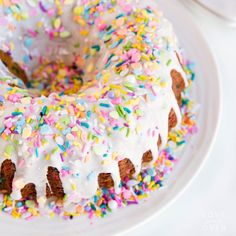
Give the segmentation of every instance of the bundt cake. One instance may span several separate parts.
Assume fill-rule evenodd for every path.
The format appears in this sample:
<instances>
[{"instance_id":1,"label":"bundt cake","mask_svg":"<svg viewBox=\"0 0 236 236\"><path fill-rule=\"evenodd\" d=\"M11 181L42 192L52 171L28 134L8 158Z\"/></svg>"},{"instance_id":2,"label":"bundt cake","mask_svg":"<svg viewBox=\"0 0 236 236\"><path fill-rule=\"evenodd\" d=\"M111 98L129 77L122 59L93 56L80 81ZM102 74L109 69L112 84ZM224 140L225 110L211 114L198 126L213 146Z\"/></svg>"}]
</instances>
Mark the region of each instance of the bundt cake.
<instances>
[{"instance_id":1,"label":"bundt cake","mask_svg":"<svg viewBox=\"0 0 236 236\"><path fill-rule=\"evenodd\" d=\"M43 208L48 198L76 204L82 200L92 198L99 188L114 188L114 193L120 194L123 180L135 179L142 169L148 168L157 160L159 151L163 149L167 143L169 131L181 122L180 107L182 103L181 94L188 85L176 37L170 23L153 7L139 1L119 0L66 0L62 1L0 1L0 60L0 155L1 159L0 192L11 197L15 202L31 200Z\"/></svg>"}]
</instances>

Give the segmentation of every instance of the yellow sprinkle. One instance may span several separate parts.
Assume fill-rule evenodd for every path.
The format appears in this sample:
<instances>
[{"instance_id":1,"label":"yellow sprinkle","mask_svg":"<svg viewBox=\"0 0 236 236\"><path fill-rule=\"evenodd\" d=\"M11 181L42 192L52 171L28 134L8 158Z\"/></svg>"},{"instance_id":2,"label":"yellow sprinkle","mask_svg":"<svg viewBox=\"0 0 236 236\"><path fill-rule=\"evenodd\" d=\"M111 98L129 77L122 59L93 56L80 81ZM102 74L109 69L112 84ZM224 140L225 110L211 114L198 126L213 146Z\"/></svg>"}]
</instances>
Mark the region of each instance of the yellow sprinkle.
<instances>
[{"instance_id":1,"label":"yellow sprinkle","mask_svg":"<svg viewBox=\"0 0 236 236\"><path fill-rule=\"evenodd\" d=\"M111 163L111 160L104 160L100 163L103 165L107 165Z\"/></svg>"},{"instance_id":2,"label":"yellow sprinkle","mask_svg":"<svg viewBox=\"0 0 236 236\"><path fill-rule=\"evenodd\" d=\"M86 36L90 33L85 29L84 29L80 30L81 37L82 36Z\"/></svg>"},{"instance_id":3,"label":"yellow sprinkle","mask_svg":"<svg viewBox=\"0 0 236 236\"><path fill-rule=\"evenodd\" d=\"M99 116L99 120L103 123L105 123L106 120L105 119L103 116Z\"/></svg>"},{"instance_id":4,"label":"yellow sprinkle","mask_svg":"<svg viewBox=\"0 0 236 236\"><path fill-rule=\"evenodd\" d=\"M77 15L81 15L83 11L83 6L77 6L73 9L73 13Z\"/></svg>"},{"instance_id":5,"label":"yellow sprinkle","mask_svg":"<svg viewBox=\"0 0 236 236\"><path fill-rule=\"evenodd\" d=\"M87 66L86 71L87 73L91 73L94 68L94 64L92 63L91 63Z\"/></svg>"},{"instance_id":6,"label":"yellow sprinkle","mask_svg":"<svg viewBox=\"0 0 236 236\"><path fill-rule=\"evenodd\" d=\"M31 136L32 132L32 130L31 126L27 125L23 130L22 135L22 137L26 139Z\"/></svg>"},{"instance_id":7,"label":"yellow sprinkle","mask_svg":"<svg viewBox=\"0 0 236 236\"><path fill-rule=\"evenodd\" d=\"M50 214L49 214L52 219L55 215L55 213L54 212L50 212Z\"/></svg>"},{"instance_id":8,"label":"yellow sprinkle","mask_svg":"<svg viewBox=\"0 0 236 236\"><path fill-rule=\"evenodd\" d=\"M167 86L167 85L166 81L161 81L160 84L161 87L163 88Z\"/></svg>"},{"instance_id":9,"label":"yellow sprinkle","mask_svg":"<svg viewBox=\"0 0 236 236\"><path fill-rule=\"evenodd\" d=\"M50 154L47 154L45 158L47 161L50 159Z\"/></svg>"},{"instance_id":10,"label":"yellow sprinkle","mask_svg":"<svg viewBox=\"0 0 236 236\"><path fill-rule=\"evenodd\" d=\"M61 19L60 18L56 18L53 22L53 25L55 29L59 29L61 25Z\"/></svg>"},{"instance_id":11,"label":"yellow sprinkle","mask_svg":"<svg viewBox=\"0 0 236 236\"><path fill-rule=\"evenodd\" d=\"M76 189L76 185L75 184L71 184L72 190L75 191Z\"/></svg>"}]
</instances>

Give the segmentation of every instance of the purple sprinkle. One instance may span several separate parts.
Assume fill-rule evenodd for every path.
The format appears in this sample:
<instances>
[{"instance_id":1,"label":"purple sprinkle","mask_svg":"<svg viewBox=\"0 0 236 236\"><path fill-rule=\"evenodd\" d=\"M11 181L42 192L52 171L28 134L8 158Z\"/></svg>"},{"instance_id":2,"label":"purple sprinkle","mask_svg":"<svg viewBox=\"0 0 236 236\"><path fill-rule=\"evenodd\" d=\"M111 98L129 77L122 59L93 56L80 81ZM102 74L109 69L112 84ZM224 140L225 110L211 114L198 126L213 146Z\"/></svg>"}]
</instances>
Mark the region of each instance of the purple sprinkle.
<instances>
[{"instance_id":1,"label":"purple sprinkle","mask_svg":"<svg viewBox=\"0 0 236 236\"><path fill-rule=\"evenodd\" d=\"M47 9L46 9L41 1L40 0L39 5L40 9L44 12L47 13Z\"/></svg>"},{"instance_id":2,"label":"purple sprinkle","mask_svg":"<svg viewBox=\"0 0 236 236\"><path fill-rule=\"evenodd\" d=\"M5 99L4 98L1 94L0 96L0 102L4 102Z\"/></svg>"}]
</instances>

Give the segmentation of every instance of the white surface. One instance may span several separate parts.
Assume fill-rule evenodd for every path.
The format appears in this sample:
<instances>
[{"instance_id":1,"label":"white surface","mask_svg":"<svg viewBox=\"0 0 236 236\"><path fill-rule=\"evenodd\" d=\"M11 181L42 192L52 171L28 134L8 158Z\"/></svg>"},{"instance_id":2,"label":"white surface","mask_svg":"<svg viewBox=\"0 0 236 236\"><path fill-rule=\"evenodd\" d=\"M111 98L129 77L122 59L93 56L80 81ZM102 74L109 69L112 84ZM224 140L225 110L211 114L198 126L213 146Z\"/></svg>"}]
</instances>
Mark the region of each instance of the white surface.
<instances>
[{"instance_id":1,"label":"white surface","mask_svg":"<svg viewBox=\"0 0 236 236\"><path fill-rule=\"evenodd\" d=\"M216 128L219 109L219 95L217 79L218 75L212 58L208 48L204 40L191 20L188 19L189 16L184 14L181 8L176 8L176 1L162 1L168 15L175 19L175 27L179 37L181 44L185 49L189 57L197 63L196 71L199 77L205 80L197 80L193 89L193 96L202 106L198 121L200 130L187 145L184 149L181 155L181 160L169 178L165 188L163 188L159 191L154 192L150 198L142 204L134 207L129 207L109 216L101 220L92 220L93 224L89 226L90 222L86 219L81 218L77 221L68 222L43 219L38 219L30 222L22 221L16 221L9 217L1 217L0 233L8 236L13 235L28 235L32 236L41 235L81 235L108 235L125 230L145 220L152 214L159 212L172 201L176 196L180 194L201 166L209 149ZM145 226L142 230L146 231ZM197 50L198 47L203 50Z\"/></svg>"},{"instance_id":2,"label":"white surface","mask_svg":"<svg viewBox=\"0 0 236 236\"><path fill-rule=\"evenodd\" d=\"M200 3L200 4L213 12L218 15L224 18L225 19L232 21L236 21L236 1L234 0L226 0L228 1L222 0L194 0L196 1Z\"/></svg>"},{"instance_id":3,"label":"white surface","mask_svg":"<svg viewBox=\"0 0 236 236\"><path fill-rule=\"evenodd\" d=\"M217 139L209 159L199 175L183 195L170 207L160 215L154 218L148 223L125 235L127 236L140 235L150 235L171 236L175 235L188 236L216 236L220 235L227 236L236 235L236 226L235 222L236 216L236 205L235 201L236 197L236 157L235 153L236 141L236 127L235 123L236 119L236 62L235 58L236 54L236 30L227 26L225 23L214 16L196 5L188 5L188 11L191 13L194 20L200 27L212 50L217 60L221 75L221 83L223 94L223 102L222 119Z\"/></svg>"}]
</instances>

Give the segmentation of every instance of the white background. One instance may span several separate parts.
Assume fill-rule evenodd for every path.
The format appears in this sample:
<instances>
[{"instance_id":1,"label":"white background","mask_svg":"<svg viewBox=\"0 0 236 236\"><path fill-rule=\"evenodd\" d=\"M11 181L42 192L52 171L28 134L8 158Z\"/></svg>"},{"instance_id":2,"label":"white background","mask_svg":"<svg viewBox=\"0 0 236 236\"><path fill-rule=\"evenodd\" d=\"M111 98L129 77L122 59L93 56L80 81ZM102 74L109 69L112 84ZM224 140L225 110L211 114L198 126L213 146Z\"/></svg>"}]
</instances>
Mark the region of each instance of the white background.
<instances>
[{"instance_id":1,"label":"white background","mask_svg":"<svg viewBox=\"0 0 236 236\"><path fill-rule=\"evenodd\" d=\"M208 159L206 164L198 176L191 185L178 200L165 211L161 215L157 216L147 223L128 233L124 236L143 235L155 235L166 236L179 235L183 236L187 235L194 236L215 236L220 235L227 236L236 235L236 133L236 28L232 28L225 22L221 20L197 5L185 0L186 9L191 13L192 17L199 27L209 44L218 65L219 71L221 75L222 100L223 104L222 117L219 132L213 149ZM200 79L208 79L206 78L197 78Z\"/></svg>"}]
</instances>

